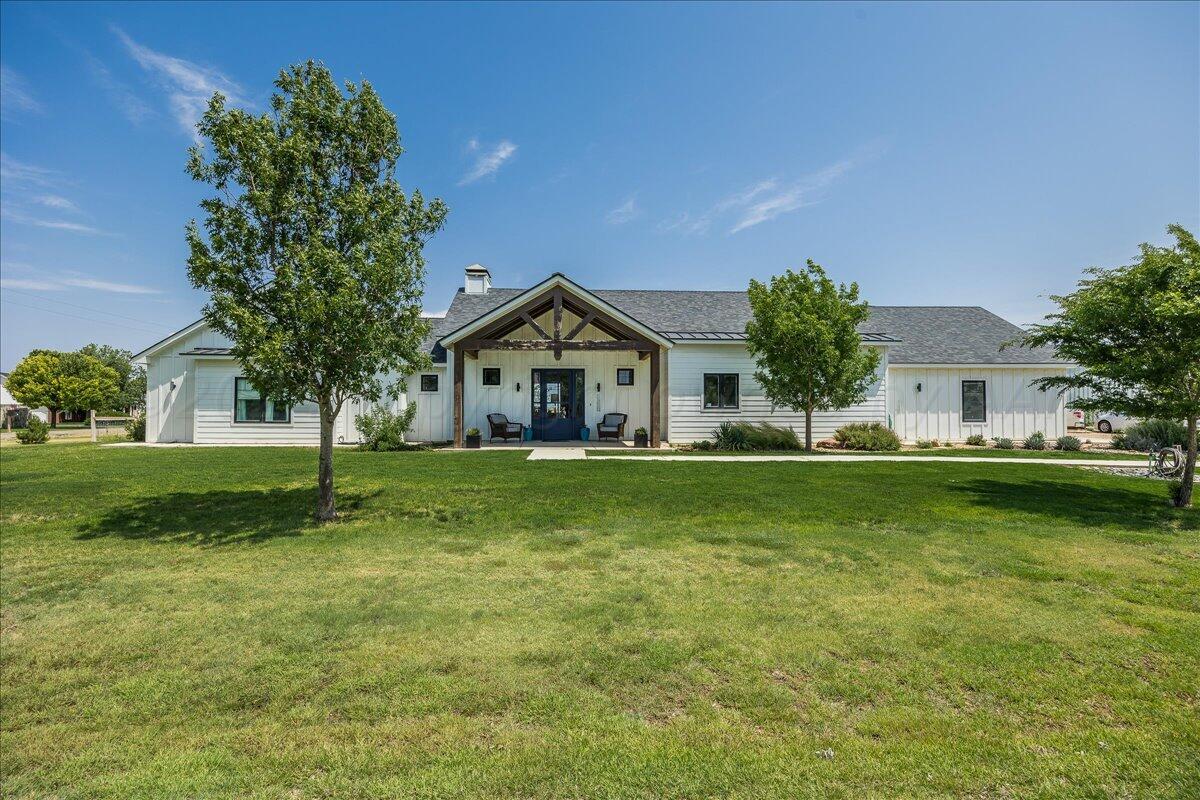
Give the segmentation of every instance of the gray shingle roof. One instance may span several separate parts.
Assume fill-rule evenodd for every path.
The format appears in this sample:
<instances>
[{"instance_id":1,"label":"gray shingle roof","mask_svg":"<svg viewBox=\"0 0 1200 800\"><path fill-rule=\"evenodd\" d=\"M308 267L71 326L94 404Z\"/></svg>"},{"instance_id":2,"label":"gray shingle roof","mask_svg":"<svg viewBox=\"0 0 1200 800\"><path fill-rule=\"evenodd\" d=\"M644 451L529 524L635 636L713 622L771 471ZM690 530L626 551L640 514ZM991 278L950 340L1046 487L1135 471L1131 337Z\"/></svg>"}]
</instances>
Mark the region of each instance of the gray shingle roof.
<instances>
[{"instance_id":1,"label":"gray shingle roof","mask_svg":"<svg viewBox=\"0 0 1200 800\"><path fill-rule=\"evenodd\" d=\"M889 346L890 363L983 363L1006 364L1063 363L1050 349L1010 348L1000 351L1001 344L1022 335L1022 329L979 306L872 306L870 319L861 328L864 338L881 340L885 337L900 341ZM742 338L751 314L745 291L623 290L592 290L595 295L672 341L731 340ZM468 294L459 289L443 319L433 320L433 333L427 343L436 361L445 362L445 352L436 341L526 291L514 288L492 288L485 294Z\"/></svg>"}]
</instances>

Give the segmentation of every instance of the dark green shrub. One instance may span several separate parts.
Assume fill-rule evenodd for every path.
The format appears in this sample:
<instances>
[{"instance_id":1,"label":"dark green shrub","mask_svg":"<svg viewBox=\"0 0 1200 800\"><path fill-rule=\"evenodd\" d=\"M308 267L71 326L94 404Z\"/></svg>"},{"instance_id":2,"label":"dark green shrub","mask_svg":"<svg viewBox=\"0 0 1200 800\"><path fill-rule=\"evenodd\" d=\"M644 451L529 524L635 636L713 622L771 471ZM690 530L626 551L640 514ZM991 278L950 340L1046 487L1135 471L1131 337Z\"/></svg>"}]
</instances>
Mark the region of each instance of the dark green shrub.
<instances>
[{"instance_id":1,"label":"dark green shrub","mask_svg":"<svg viewBox=\"0 0 1200 800\"><path fill-rule=\"evenodd\" d=\"M146 439L146 416L144 413L130 419L125 426L125 430L131 441L144 442Z\"/></svg>"},{"instance_id":2,"label":"dark green shrub","mask_svg":"<svg viewBox=\"0 0 1200 800\"><path fill-rule=\"evenodd\" d=\"M417 407L415 403L410 403L404 411L397 414L384 407L380 407L359 416L354 424L361 435L360 449L372 451L395 451L415 449L422 449L418 446L406 443L404 438L415 417Z\"/></svg>"},{"instance_id":3,"label":"dark green shrub","mask_svg":"<svg viewBox=\"0 0 1200 800\"><path fill-rule=\"evenodd\" d=\"M965 442L967 445L981 447L987 445L986 439L980 434L973 434L968 436Z\"/></svg>"},{"instance_id":4,"label":"dark green shrub","mask_svg":"<svg viewBox=\"0 0 1200 800\"><path fill-rule=\"evenodd\" d=\"M1056 449L1063 451L1075 452L1082 450L1082 441L1076 437L1068 435L1057 438Z\"/></svg>"},{"instance_id":5,"label":"dark green shrub","mask_svg":"<svg viewBox=\"0 0 1200 800\"><path fill-rule=\"evenodd\" d=\"M1025 439L1022 444L1023 449L1030 450L1046 450L1046 438L1040 431L1036 431Z\"/></svg>"},{"instance_id":6,"label":"dark green shrub","mask_svg":"<svg viewBox=\"0 0 1200 800\"><path fill-rule=\"evenodd\" d=\"M1176 445L1186 446L1187 427L1178 421L1158 419L1151 419L1133 425L1124 431L1114 435L1111 444L1113 448L1148 452L1152 449Z\"/></svg>"},{"instance_id":7,"label":"dark green shrub","mask_svg":"<svg viewBox=\"0 0 1200 800\"><path fill-rule=\"evenodd\" d=\"M30 415L27 423L27 427L16 432L16 438L23 444L39 444L47 442L49 437L49 425L36 416Z\"/></svg>"},{"instance_id":8,"label":"dark green shrub","mask_svg":"<svg viewBox=\"0 0 1200 800\"><path fill-rule=\"evenodd\" d=\"M746 423L723 421L711 432L715 450L742 451L751 449L749 434L750 425Z\"/></svg>"},{"instance_id":9,"label":"dark green shrub","mask_svg":"<svg viewBox=\"0 0 1200 800\"><path fill-rule=\"evenodd\" d=\"M891 430L879 422L870 423L855 423L843 426L836 431L834 435L835 440L844 448L849 450L870 451L894 451L899 450L901 445L899 437Z\"/></svg>"},{"instance_id":10,"label":"dark green shrub","mask_svg":"<svg viewBox=\"0 0 1200 800\"><path fill-rule=\"evenodd\" d=\"M1012 439L1007 437L1000 437L992 439L994 440L996 449L1007 450L1015 449L1015 445Z\"/></svg>"}]
</instances>

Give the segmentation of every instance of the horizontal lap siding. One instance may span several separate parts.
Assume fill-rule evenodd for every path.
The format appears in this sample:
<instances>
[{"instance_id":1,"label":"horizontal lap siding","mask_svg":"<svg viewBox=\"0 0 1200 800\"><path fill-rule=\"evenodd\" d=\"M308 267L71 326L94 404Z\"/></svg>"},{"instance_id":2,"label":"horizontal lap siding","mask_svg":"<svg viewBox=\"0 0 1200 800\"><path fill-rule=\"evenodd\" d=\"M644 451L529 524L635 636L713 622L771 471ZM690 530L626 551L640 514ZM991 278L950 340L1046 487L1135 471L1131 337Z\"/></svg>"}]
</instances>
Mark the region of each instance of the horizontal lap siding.
<instances>
[{"instance_id":1,"label":"horizontal lap siding","mask_svg":"<svg viewBox=\"0 0 1200 800\"><path fill-rule=\"evenodd\" d=\"M318 444L320 436L320 416L315 404L304 404L293 408L290 423L233 423L234 379L243 374L240 365L235 361L195 359L196 414L195 427L195 441L199 443L255 443Z\"/></svg>"},{"instance_id":2,"label":"horizontal lap siding","mask_svg":"<svg viewBox=\"0 0 1200 800\"><path fill-rule=\"evenodd\" d=\"M1065 401L1053 390L1044 392L1030 385L1036 378L1065 373L1065 369L1017 367L1000 367L982 365L967 367L892 367L889 375L891 383L890 406L894 429L906 442L921 439L961 441L976 433L986 438L1001 437L1022 439L1039 430L1049 438L1056 438L1066 434ZM984 380L986 387L986 420L982 423L962 422L961 382L965 380ZM920 382L921 392L915 389Z\"/></svg>"},{"instance_id":3,"label":"horizontal lap siding","mask_svg":"<svg viewBox=\"0 0 1200 800\"><path fill-rule=\"evenodd\" d=\"M794 429L801 437L804 432L804 414L785 409L774 410L753 377L755 362L743 345L677 344L669 351L668 362L669 397L668 439L675 444L712 438L712 431L721 421L764 422ZM854 422L886 422L886 402L887 380L886 349L881 348L882 357L877 380L869 387L866 401L841 410L815 413L813 417L813 434L815 439L830 437L839 426ZM703 373L724 373L735 372L739 375L741 408L735 411L705 411L702 407Z\"/></svg>"}]
</instances>

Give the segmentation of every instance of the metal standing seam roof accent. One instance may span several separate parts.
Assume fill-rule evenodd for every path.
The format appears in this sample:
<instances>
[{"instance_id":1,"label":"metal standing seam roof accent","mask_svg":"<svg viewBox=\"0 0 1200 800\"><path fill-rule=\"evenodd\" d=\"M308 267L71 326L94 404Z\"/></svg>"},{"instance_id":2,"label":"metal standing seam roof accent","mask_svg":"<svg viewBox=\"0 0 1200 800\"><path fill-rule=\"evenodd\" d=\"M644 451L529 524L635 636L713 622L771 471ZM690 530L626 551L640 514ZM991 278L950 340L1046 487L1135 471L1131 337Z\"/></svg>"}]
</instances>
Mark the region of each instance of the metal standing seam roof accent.
<instances>
[{"instance_id":1,"label":"metal standing seam roof accent","mask_svg":"<svg viewBox=\"0 0 1200 800\"><path fill-rule=\"evenodd\" d=\"M197 347L190 350L181 352L177 355L186 356L204 356L227 355L232 355L232 348L222 347Z\"/></svg>"}]
</instances>

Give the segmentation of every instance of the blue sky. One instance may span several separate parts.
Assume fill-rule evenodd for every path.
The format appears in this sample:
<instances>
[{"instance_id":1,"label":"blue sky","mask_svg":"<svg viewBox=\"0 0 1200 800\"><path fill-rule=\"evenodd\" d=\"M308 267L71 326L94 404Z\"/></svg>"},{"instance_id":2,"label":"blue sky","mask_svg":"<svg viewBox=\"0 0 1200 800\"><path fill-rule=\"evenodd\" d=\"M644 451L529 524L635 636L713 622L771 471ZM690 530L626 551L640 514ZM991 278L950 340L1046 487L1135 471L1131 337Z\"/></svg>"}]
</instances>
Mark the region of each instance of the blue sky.
<instances>
[{"instance_id":1,"label":"blue sky","mask_svg":"<svg viewBox=\"0 0 1200 800\"><path fill-rule=\"evenodd\" d=\"M190 122L207 94L218 88L246 107L264 110L279 67L308 58L322 59L340 79L371 79L398 120L406 151L397 173L405 186L444 198L452 209L446 227L429 246L428 310L444 310L468 263L488 264L498 285L528 285L556 269L593 288L737 288L813 258L876 304L981 304L1020 324L1037 319L1051 307L1044 295L1070 290L1084 266L1125 263L1141 241L1163 242L1168 222L1200 228L1200 5L1195 3L1106 5L443 5L27 4L0 5L0 58L3 68L0 368L8 370L32 347L71 349L94 340L137 350L196 318L205 298L186 283L183 229L204 193L183 174Z\"/></svg>"}]
</instances>

